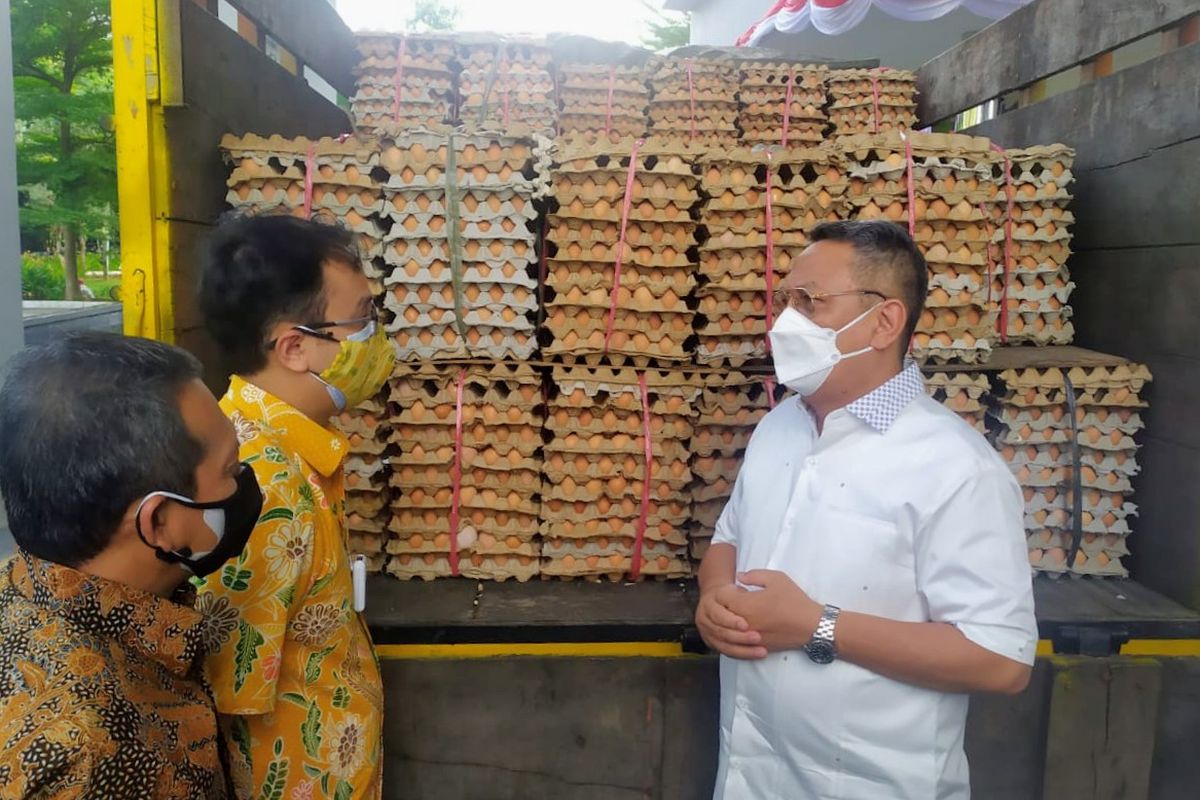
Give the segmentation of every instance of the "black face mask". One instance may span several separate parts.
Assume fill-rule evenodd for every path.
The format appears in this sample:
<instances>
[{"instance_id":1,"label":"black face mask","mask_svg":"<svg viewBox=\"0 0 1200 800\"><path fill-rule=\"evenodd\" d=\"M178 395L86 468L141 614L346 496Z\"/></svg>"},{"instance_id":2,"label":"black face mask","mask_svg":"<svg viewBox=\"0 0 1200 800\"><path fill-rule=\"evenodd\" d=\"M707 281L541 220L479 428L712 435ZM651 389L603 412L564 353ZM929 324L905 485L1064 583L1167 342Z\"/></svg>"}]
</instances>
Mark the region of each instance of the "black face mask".
<instances>
[{"instance_id":1,"label":"black face mask","mask_svg":"<svg viewBox=\"0 0 1200 800\"><path fill-rule=\"evenodd\" d=\"M218 538L212 550L196 556L186 547L180 551L166 551L148 543L141 529L140 505L136 517L137 533L145 544L155 550L158 558L169 563L179 563L198 577L204 577L216 571L227 561L241 553L256 525L262 508L263 498L255 473L249 465L243 463L237 477L237 490L225 500L201 503L166 491L153 492L143 499L143 504L152 497L162 496L187 507L203 511L206 524Z\"/></svg>"}]
</instances>

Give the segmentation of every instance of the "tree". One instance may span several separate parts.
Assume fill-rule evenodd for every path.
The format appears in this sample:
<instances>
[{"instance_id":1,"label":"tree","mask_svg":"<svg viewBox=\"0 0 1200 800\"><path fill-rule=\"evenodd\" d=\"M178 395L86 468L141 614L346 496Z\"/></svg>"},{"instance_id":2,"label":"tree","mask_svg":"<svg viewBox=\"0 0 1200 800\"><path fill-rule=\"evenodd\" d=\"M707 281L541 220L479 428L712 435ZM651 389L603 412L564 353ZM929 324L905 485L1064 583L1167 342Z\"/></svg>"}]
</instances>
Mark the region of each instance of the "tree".
<instances>
[{"instance_id":1,"label":"tree","mask_svg":"<svg viewBox=\"0 0 1200 800\"><path fill-rule=\"evenodd\" d=\"M667 12L656 5L643 0L643 4L651 17L648 22L650 32L642 37L643 45L657 52L674 49L690 43L690 17L686 14L676 14Z\"/></svg>"},{"instance_id":2,"label":"tree","mask_svg":"<svg viewBox=\"0 0 1200 800\"><path fill-rule=\"evenodd\" d=\"M14 87L17 125L18 177L21 185L42 187L51 203L31 201L21 207L22 224L27 227L50 227L60 239L67 299L78 299L80 242L112 228L116 201L115 145L110 123L112 112L112 57L109 0L11 0Z\"/></svg>"},{"instance_id":3,"label":"tree","mask_svg":"<svg viewBox=\"0 0 1200 800\"><path fill-rule=\"evenodd\" d=\"M406 22L406 30L421 33L435 31L446 31L454 29L462 10L456 5L447 5L441 0L417 0L412 14Z\"/></svg>"}]
</instances>

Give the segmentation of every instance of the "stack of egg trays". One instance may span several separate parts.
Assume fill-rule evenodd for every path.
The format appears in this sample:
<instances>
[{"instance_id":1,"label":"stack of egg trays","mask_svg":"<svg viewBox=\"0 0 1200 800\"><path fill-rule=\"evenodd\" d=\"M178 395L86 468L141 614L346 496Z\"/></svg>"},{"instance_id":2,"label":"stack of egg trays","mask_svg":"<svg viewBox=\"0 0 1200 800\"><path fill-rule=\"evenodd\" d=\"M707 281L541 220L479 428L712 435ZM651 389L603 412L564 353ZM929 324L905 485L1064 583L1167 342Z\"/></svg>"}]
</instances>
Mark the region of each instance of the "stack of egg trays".
<instances>
[{"instance_id":1,"label":"stack of egg trays","mask_svg":"<svg viewBox=\"0 0 1200 800\"><path fill-rule=\"evenodd\" d=\"M885 68L834 70L827 75L829 98L828 116L835 137L865 134L874 134L910 130L916 124L916 76L913 72Z\"/></svg>"},{"instance_id":2,"label":"stack of egg trays","mask_svg":"<svg viewBox=\"0 0 1200 800\"><path fill-rule=\"evenodd\" d=\"M557 90L551 52L544 41L524 38L469 34L456 36L457 58L461 68L458 78L459 121L469 131L529 131L548 136L552 135L557 125L558 109Z\"/></svg>"},{"instance_id":3,"label":"stack of egg trays","mask_svg":"<svg viewBox=\"0 0 1200 800\"><path fill-rule=\"evenodd\" d=\"M391 33L361 33L356 36L359 58L356 68L356 92L351 101L351 112L358 130L370 133L386 128L435 130L447 127L454 115L455 44L448 35L405 36Z\"/></svg>"},{"instance_id":4,"label":"stack of egg trays","mask_svg":"<svg viewBox=\"0 0 1200 800\"><path fill-rule=\"evenodd\" d=\"M993 276L993 296L1003 299L1007 315L1007 340L1014 344L1070 344L1074 335L1069 298L1075 287L1067 266L1074 217L1068 206L1072 198L1070 191L1074 150L1061 144L1007 151L993 163L994 196L990 205L994 219L992 261L1002 266L1006 246L1009 188L1005 172L1004 158L1008 158L1013 200L1011 224L1012 240L1007 246L1011 260L1006 275L1002 269Z\"/></svg>"},{"instance_id":5,"label":"stack of egg trays","mask_svg":"<svg viewBox=\"0 0 1200 800\"><path fill-rule=\"evenodd\" d=\"M693 483L691 489L693 509L689 535L691 556L697 564L708 550L718 519L732 493L751 436L758 422L777 404L792 394L774 379L774 374L718 371L700 374L701 389L691 447Z\"/></svg>"},{"instance_id":6,"label":"stack of egg trays","mask_svg":"<svg viewBox=\"0 0 1200 800\"><path fill-rule=\"evenodd\" d=\"M366 556L369 572L381 572L386 561L385 549L390 518L389 461L388 448L391 432L385 400L372 399L341 413L334 419L334 426L348 439L350 448L344 465L345 505L350 552Z\"/></svg>"},{"instance_id":7,"label":"stack of egg trays","mask_svg":"<svg viewBox=\"0 0 1200 800\"><path fill-rule=\"evenodd\" d=\"M602 141L615 143L623 139L642 137L646 134L649 93L643 66L584 63L561 64L558 78L560 107L558 140L563 144L590 144Z\"/></svg>"},{"instance_id":8,"label":"stack of egg trays","mask_svg":"<svg viewBox=\"0 0 1200 800\"><path fill-rule=\"evenodd\" d=\"M612 308L623 204L634 143L627 140L616 144L579 145L562 149L551 179L555 205L548 218L548 251L544 331L541 340L543 354L564 361L588 360L603 356L680 363L690 358L694 310L688 303L696 283L696 223L692 212L699 199L699 180L693 172L698 153L674 146L643 143L637 154L624 241L620 285L615 287L615 313ZM606 348L605 336L611 314L613 329Z\"/></svg>"},{"instance_id":9,"label":"stack of egg trays","mask_svg":"<svg viewBox=\"0 0 1200 800\"><path fill-rule=\"evenodd\" d=\"M649 370L643 372L630 368L556 366L552 370L546 422L542 516L542 576L547 577L623 580L631 577L640 516L644 509L646 517L639 577L676 578L690 575L687 529L691 518L689 452L699 388L694 376L681 371ZM646 429L639 374L646 378L652 460L646 464ZM649 479L649 502L643 507L643 488Z\"/></svg>"},{"instance_id":10,"label":"stack of egg trays","mask_svg":"<svg viewBox=\"0 0 1200 800\"><path fill-rule=\"evenodd\" d=\"M544 192L544 138L515 138L496 133L444 134L421 131L388 131L382 138L380 164L390 177L384 186L383 216L391 225L384 244L386 329L393 338L402 362L469 358L528 359L536 349L537 275L536 199Z\"/></svg>"},{"instance_id":11,"label":"stack of egg trays","mask_svg":"<svg viewBox=\"0 0 1200 800\"><path fill-rule=\"evenodd\" d=\"M790 146L816 146L825 142L828 119L826 111L826 69L822 67L797 65L783 62L745 62L740 71L738 127L742 141L747 144L760 143Z\"/></svg>"},{"instance_id":12,"label":"stack of egg trays","mask_svg":"<svg viewBox=\"0 0 1200 800\"><path fill-rule=\"evenodd\" d=\"M391 457L392 516L389 528L387 572L402 579L451 577L450 554L455 536L461 576L476 579L525 581L539 573L538 519L541 508L541 455L544 411L542 380L529 364L474 362L459 364L427 364L399 370L390 382L391 442L398 452ZM455 457L461 460L461 475L457 530L452 529ZM463 384L462 443L456 457L457 398L460 375Z\"/></svg>"},{"instance_id":13,"label":"stack of egg trays","mask_svg":"<svg viewBox=\"0 0 1200 800\"><path fill-rule=\"evenodd\" d=\"M951 372L935 371L925 375L925 386L929 395L955 413L982 434L987 434L987 419L988 397L992 386L986 373L962 371Z\"/></svg>"},{"instance_id":14,"label":"stack of egg trays","mask_svg":"<svg viewBox=\"0 0 1200 800\"><path fill-rule=\"evenodd\" d=\"M1144 427L1140 411L1147 405L1140 395L1151 374L1144 365L1114 362L1111 366L1012 369L1001 372L992 414L996 421L995 444L1025 492L1026 519L1031 566L1040 572L1111 576L1127 575L1120 558L1128 554L1129 521L1138 511L1129 498L1133 490L1131 479L1138 474L1136 434ZM1081 493L1081 546L1070 561L1074 530L1073 505L1076 485ZM1077 480L1074 472L1072 442L1078 440L1082 467ZM1072 426L1066 377L1075 393L1075 422Z\"/></svg>"},{"instance_id":15,"label":"stack of egg trays","mask_svg":"<svg viewBox=\"0 0 1200 800\"><path fill-rule=\"evenodd\" d=\"M708 148L736 146L738 138L738 103L737 94L739 74L736 62L724 59L690 58L659 56L647 62L647 79L652 91L649 109L649 130L652 141L679 142L692 147Z\"/></svg>"},{"instance_id":16,"label":"stack of egg trays","mask_svg":"<svg viewBox=\"0 0 1200 800\"><path fill-rule=\"evenodd\" d=\"M913 235L929 266L929 294L912 343L915 357L937 363L961 362L977 364L987 361L996 332L997 313L989 278L989 239L992 229L985 204L995 195L991 177L992 155L988 139L954 134L908 134L892 133L848 137L838 141L850 163L847 197L852 219L885 219L908 227L910 220L907 142L911 142L912 155Z\"/></svg>"},{"instance_id":17,"label":"stack of egg trays","mask_svg":"<svg viewBox=\"0 0 1200 800\"><path fill-rule=\"evenodd\" d=\"M705 238L700 248L696 361L706 365L724 364L738 366L767 357L768 304L774 301L767 296L767 185L770 172L774 274L771 289L777 289L789 271L792 260L808 245L808 233L819 223L844 218L846 181L840 153L831 148L760 147L710 151L700 163L704 198L699 217Z\"/></svg>"},{"instance_id":18,"label":"stack of egg trays","mask_svg":"<svg viewBox=\"0 0 1200 800\"><path fill-rule=\"evenodd\" d=\"M236 136L226 134L219 147L230 169L226 202L235 209L255 213L285 213L304 217L306 176L311 164L312 196L308 214L313 218L337 223L353 233L368 276L377 280L380 276L383 233L380 216L384 203L383 190L377 178L379 161L378 144L373 139L362 137L309 139L254 135Z\"/></svg>"}]
</instances>

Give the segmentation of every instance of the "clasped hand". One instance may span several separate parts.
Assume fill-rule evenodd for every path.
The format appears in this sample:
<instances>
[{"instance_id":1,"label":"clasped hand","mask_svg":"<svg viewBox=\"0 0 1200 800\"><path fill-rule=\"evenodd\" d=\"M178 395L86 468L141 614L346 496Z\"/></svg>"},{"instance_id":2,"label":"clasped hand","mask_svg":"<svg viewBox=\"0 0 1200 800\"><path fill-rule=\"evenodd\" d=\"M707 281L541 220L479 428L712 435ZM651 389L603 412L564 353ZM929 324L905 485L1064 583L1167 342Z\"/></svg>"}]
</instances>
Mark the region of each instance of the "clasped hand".
<instances>
[{"instance_id":1,"label":"clasped hand","mask_svg":"<svg viewBox=\"0 0 1200 800\"><path fill-rule=\"evenodd\" d=\"M772 570L754 570L738 576L738 584L727 584L708 590L701 596L696 613L696 622L702 637L709 647L724 655L740 659L753 660L765 658L770 652L799 649L810 640L821 615L821 606L814 601L784 573Z\"/></svg>"}]
</instances>

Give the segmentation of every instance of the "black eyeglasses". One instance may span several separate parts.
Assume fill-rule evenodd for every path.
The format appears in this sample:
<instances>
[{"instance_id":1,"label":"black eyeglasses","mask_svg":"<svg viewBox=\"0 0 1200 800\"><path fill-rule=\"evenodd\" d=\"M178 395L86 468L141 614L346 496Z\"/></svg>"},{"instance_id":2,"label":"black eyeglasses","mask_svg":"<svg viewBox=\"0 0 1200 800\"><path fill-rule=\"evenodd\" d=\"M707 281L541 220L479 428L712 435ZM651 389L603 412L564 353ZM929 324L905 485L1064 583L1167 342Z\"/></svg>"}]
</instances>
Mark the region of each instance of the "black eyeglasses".
<instances>
[{"instance_id":1,"label":"black eyeglasses","mask_svg":"<svg viewBox=\"0 0 1200 800\"><path fill-rule=\"evenodd\" d=\"M294 329L312 337L336 343L341 342L332 334L327 332L327 329L343 327L353 327L357 333L370 323L378 324L379 318L378 309L372 305L368 316L347 320L312 323L292 326ZM273 349L278 339L267 342L267 349Z\"/></svg>"},{"instance_id":2,"label":"black eyeglasses","mask_svg":"<svg viewBox=\"0 0 1200 800\"><path fill-rule=\"evenodd\" d=\"M824 292L814 291L801 287L778 289L774 291L774 307L777 312L789 307L805 315L811 315L821 302L834 297L854 295L864 296L873 295L885 300L889 298L884 294L876 290L865 290L861 289L833 292Z\"/></svg>"}]
</instances>

